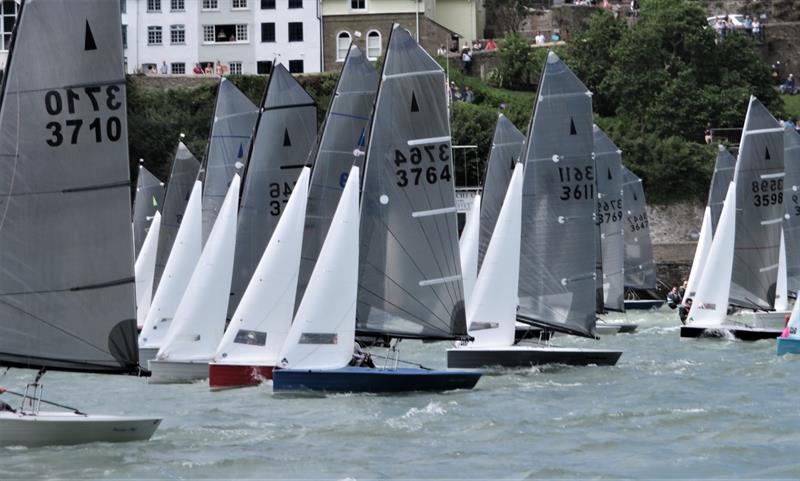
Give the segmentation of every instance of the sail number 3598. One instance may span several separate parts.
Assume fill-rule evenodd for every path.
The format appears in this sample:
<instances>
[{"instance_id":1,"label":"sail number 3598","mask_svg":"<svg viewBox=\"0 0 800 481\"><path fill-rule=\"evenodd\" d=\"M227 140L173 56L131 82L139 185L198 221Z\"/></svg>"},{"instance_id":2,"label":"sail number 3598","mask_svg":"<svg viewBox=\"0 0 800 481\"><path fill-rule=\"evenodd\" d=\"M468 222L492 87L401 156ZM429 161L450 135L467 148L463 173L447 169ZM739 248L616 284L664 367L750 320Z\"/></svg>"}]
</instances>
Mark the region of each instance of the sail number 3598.
<instances>
[{"instance_id":1,"label":"sail number 3598","mask_svg":"<svg viewBox=\"0 0 800 481\"><path fill-rule=\"evenodd\" d=\"M783 179L772 179L770 180L752 181L751 189L753 196L753 205L756 207L762 207L781 204L783 203Z\"/></svg>"},{"instance_id":2,"label":"sail number 3598","mask_svg":"<svg viewBox=\"0 0 800 481\"><path fill-rule=\"evenodd\" d=\"M427 145L419 147L412 147L407 154L397 149L395 150L396 180L398 187L405 187L410 184L417 185L423 183L434 184L440 181L451 182L452 178L450 167L450 149L448 144L441 144L437 145ZM422 165L424 160L428 160L431 164Z\"/></svg>"},{"instance_id":3,"label":"sail number 3598","mask_svg":"<svg viewBox=\"0 0 800 481\"><path fill-rule=\"evenodd\" d=\"M52 116L59 116L65 112L72 115L76 114L76 106L81 102L91 103L92 111L99 112L103 109L114 111L120 110L123 105L120 97L121 89L118 85L110 85L105 87L99 86L92 86L79 89L68 88L63 92L56 90L46 91L44 98L44 103L47 113ZM45 142L52 147L57 147L65 143L76 144L86 134L98 144L106 140L112 142L120 140L122 133L122 123L119 117L113 115L104 120L99 117L91 119L74 118L63 121L50 121L45 126L50 135Z\"/></svg>"}]
</instances>

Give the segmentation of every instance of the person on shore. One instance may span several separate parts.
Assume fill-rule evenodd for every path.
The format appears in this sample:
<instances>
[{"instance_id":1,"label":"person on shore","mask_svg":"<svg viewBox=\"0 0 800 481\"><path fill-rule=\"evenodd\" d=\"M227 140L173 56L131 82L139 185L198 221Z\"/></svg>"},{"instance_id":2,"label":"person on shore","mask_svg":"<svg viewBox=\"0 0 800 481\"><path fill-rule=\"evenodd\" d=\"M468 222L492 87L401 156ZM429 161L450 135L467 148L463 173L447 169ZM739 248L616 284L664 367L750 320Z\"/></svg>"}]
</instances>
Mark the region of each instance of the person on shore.
<instances>
[{"instance_id":1,"label":"person on shore","mask_svg":"<svg viewBox=\"0 0 800 481\"><path fill-rule=\"evenodd\" d=\"M790 73L786 80L780 87L780 93L785 94L794 95L798 93L798 90L796 85L796 81L792 73Z\"/></svg>"},{"instance_id":2,"label":"person on shore","mask_svg":"<svg viewBox=\"0 0 800 481\"><path fill-rule=\"evenodd\" d=\"M168 67L165 60L162 60L162 63L160 67L160 72L163 76L164 75L168 74Z\"/></svg>"},{"instance_id":3,"label":"person on shore","mask_svg":"<svg viewBox=\"0 0 800 481\"><path fill-rule=\"evenodd\" d=\"M704 139L706 144L709 145L711 144L713 139L711 122L708 122L705 128L704 135Z\"/></svg>"},{"instance_id":4,"label":"person on shore","mask_svg":"<svg viewBox=\"0 0 800 481\"><path fill-rule=\"evenodd\" d=\"M667 296L667 303L670 308L673 309L677 308L681 302L681 296L679 295L677 286L673 286L671 290Z\"/></svg>"},{"instance_id":5,"label":"person on shore","mask_svg":"<svg viewBox=\"0 0 800 481\"><path fill-rule=\"evenodd\" d=\"M207 75L213 75L213 70L211 62L207 63L205 68L204 70L204 74Z\"/></svg>"},{"instance_id":6,"label":"person on shore","mask_svg":"<svg viewBox=\"0 0 800 481\"><path fill-rule=\"evenodd\" d=\"M685 325L692 306L692 299L688 298L684 304L682 304L678 310L680 321Z\"/></svg>"},{"instance_id":7,"label":"person on shore","mask_svg":"<svg viewBox=\"0 0 800 481\"><path fill-rule=\"evenodd\" d=\"M196 63L194 67L193 68L192 72L197 75L201 75L203 74L203 70L199 63Z\"/></svg>"},{"instance_id":8,"label":"person on shore","mask_svg":"<svg viewBox=\"0 0 800 481\"><path fill-rule=\"evenodd\" d=\"M463 70L465 75L470 75L472 68L472 54L468 48L462 51Z\"/></svg>"},{"instance_id":9,"label":"person on shore","mask_svg":"<svg viewBox=\"0 0 800 481\"><path fill-rule=\"evenodd\" d=\"M485 50L496 50L497 47L495 42L493 39L489 39L486 44Z\"/></svg>"},{"instance_id":10,"label":"person on shore","mask_svg":"<svg viewBox=\"0 0 800 481\"><path fill-rule=\"evenodd\" d=\"M474 103L474 93L469 86L465 86L465 90L463 94L463 100L467 103Z\"/></svg>"},{"instance_id":11,"label":"person on shore","mask_svg":"<svg viewBox=\"0 0 800 481\"><path fill-rule=\"evenodd\" d=\"M447 49L446 49L444 44L441 44L437 51L437 55L440 56L446 56L447 54Z\"/></svg>"}]
</instances>

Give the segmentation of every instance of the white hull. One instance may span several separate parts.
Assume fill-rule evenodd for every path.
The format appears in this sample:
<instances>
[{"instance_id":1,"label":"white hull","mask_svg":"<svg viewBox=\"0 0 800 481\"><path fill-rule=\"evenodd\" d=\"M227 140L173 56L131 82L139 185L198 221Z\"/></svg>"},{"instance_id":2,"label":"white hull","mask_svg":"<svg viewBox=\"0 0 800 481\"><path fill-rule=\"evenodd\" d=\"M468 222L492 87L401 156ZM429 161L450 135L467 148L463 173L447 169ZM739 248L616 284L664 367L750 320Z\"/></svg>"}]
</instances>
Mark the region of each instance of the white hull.
<instances>
[{"instance_id":1,"label":"white hull","mask_svg":"<svg viewBox=\"0 0 800 481\"><path fill-rule=\"evenodd\" d=\"M747 311L742 311L728 317L728 320L735 324L741 324L750 327L773 330L782 330L785 326L786 322L785 320L786 316L791 314L791 311L770 311L766 312L762 311L757 312Z\"/></svg>"},{"instance_id":2,"label":"white hull","mask_svg":"<svg viewBox=\"0 0 800 481\"><path fill-rule=\"evenodd\" d=\"M155 359L158 352L159 348L145 348L139 347L139 358L140 364L144 364L148 361Z\"/></svg>"},{"instance_id":3,"label":"white hull","mask_svg":"<svg viewBox=\"0 0 800 481\"><path fill-rule=\"evenodd\" d=\"M130 417L99 415L84 415L60 412L41 412L37 415L0 412L0 446L37 446L82 444L96 442L124 442L149 440L162 421L158 418Z\"/></svg>"},{"instance_id":4,"label":"white hull","mask_svg":"<svg viewBox=\"0 0 800 481\"><path fill-rule=\"evenodd\" d=\"M605 324L597 323L595 328L596 332L599 336L603 336L614 335L620 332L621 326L617 324Z\"/></svg>"},{"instance_id":5,"label":"white hull","mask_svg":"<svg viewBox=\"0 0 800 481\"><path fill-rule=\"evenodd\" d=\"M209 378L209 361L197 361L193 362L185 361L173 361L151 360L148 363L148 368L151 372L151 376L147 383L154 384L188 383Z\"/></svg>"}]
</instances>

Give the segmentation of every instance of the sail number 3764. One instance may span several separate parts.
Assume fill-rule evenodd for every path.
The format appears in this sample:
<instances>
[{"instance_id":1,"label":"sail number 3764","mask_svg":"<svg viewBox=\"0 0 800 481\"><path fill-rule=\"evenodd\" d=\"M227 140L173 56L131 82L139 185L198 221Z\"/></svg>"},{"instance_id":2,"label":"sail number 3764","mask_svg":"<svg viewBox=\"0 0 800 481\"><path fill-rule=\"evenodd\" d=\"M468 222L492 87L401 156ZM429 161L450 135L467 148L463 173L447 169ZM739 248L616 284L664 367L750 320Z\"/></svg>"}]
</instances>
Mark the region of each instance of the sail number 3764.
<instances>
[{"instance_id":1,"label":"sail number 3764","mask_svg":"<svg viewBox=\"0 0 800 481\"><path fill-rule=\"evenodd\" d=\"M448 144L440 144L436 145L428 145L417 147L412 147L407 154L398 149L395 150L396 182L399 187L405 187L410 184L417 185L423 183L434 184L440 181L451 182L452 178L450 167L450 148Z\"/></svg>"},{"instance_id":2,"label":"sail number 3764","mask_svg":"<svg viewBox=\"0 0 800 481\"><path fill-rule=\"evenodd\" d=\"M79 89L67 88L63 93L58 90L52 90L45 92L44 103L47 113L52 116L58 116L63 114L74 115L77 111L76 107L81 103L90 103L93 112L99 112L103 110L116 111L122 109L121 88L117 85L103 86L91 86ZM114 142L119 141L122 135L122 123L119 117L113 115L105 119L98 117L88 119L74 118L63 121L50 121L45 126L49 133L46 143L52 147L58 147L64 143L77 144L79 140L87 136L96 143L107 141Z\"/></svg>"}]
</instances>

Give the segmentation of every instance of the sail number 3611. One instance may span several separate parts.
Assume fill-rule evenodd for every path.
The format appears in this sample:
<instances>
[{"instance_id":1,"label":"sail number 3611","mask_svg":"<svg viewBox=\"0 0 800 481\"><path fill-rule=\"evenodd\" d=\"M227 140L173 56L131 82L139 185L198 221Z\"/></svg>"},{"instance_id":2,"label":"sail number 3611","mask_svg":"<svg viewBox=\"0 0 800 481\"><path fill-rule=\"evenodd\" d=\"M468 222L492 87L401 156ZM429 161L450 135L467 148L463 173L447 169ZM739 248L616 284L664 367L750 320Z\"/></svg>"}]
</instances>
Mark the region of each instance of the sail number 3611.
<instances>
[{"instance_id":1,"label":"sail number 3611","mask_svg":"<svg viewBox=\"0 0 800 481\"><path fill-rule=\"evenodd\" d=\"M58 90L52 90L45 92L44 103L47 113L52 116L58 116L65 112L69 114L75 114L77 105L82 102L87 102L91 104L92 111L99 112L103 109L118 111L123 105L121 99L121 88L117 85L110 85L105 87L93 86L77 89L67 88L63 93ZM66 142L75 144L86 135L94 139L95 143L100 143L106 140L112 142L119 141L122 135L122 123L119 117L113 115L104 120L99 117L87 119L75 118L66 120L62 122L52 121L45 124L51 136L45 140L50 147L57 147Z\"/></svg>"},{"instance_id":2,"label":"sail number 3611","mask_svg":"<svg viewBox=\"0 0 800 481\"><path fill-rule=\"evenodd\" d=\"M582 168L576 167L558 167L558 173L562 191L559 199L563 201L567 201L571 199L578 200L589 200L594 199L595 195L594 190L593 166L587 166Z\"/></svg>"},{"instance_id":3,"label":"sail number 3611","mask_svg":"<svg viewBox=\"0 0 800 481\"><path fill-rule=\"evenodd\" d=\"M419 147L412 147L407 154L397 149L395 150L396 182L399 187L405 187L410 184L417 185L423 183L434 184L440 181L451 182L452 178L450 167L450 148L448 144L441 144L437 145L427 145ZM431 163L423 165L425 159Z\"/></svg>"}]
</instances>

